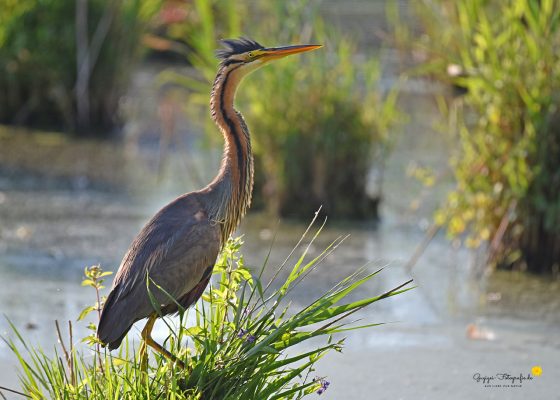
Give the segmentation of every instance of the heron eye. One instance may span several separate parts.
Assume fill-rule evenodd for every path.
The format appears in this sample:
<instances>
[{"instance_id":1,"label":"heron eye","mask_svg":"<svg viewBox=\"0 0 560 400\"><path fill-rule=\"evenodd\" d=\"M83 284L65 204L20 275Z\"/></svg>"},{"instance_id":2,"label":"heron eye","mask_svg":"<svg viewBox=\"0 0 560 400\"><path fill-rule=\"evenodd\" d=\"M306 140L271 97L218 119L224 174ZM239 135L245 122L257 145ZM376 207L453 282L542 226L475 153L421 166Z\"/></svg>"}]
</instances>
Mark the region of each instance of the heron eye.
<instances>
[{"instance_id":1,"label":"heron eye","mask_svg":"<svg viewBox=\"0 0 560 400\"><path fill-rule=\"evenodd\" d=\"M253 53L251 52L249 52L248 55L248 57L252 58L253 57Z\"/></svg>"}]
</instances>

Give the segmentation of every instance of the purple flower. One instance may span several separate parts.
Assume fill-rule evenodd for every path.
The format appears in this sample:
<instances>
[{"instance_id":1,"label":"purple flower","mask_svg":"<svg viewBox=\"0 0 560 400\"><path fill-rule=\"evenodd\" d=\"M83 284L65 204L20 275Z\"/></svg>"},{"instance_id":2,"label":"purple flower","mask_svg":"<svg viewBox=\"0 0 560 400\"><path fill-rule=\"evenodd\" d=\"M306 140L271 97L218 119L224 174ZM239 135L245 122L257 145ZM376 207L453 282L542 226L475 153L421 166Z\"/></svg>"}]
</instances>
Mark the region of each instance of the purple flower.
<instances>
[{"instance_id":1,"label":"purple flower","mask_svg":"<svg viewBox=\"0 0 560 400\"><path fill-rule=\"evenodd\" d=\"M253 335L249 334L248 336L247 334L246 341L249 343L254 343L256 339L257 338Z\"/></svg>"},{"instance_id":2,"label":"purple flower","mask_svg":"<svg viewBox=\"0 0 560 400\"><path fill-rule=\"evenodd\" d=\"M321 385L319 389L318 389L316 393L319 395L323 394L326 391L330 384L330 382L323 378L316 378L312 381L318 381Z\"/></svg>"},{"instance_id":3,"label":"purple flower","mask_svg":"<svg viewBox=\"0 0 560 400\"><path fill-rule=\"evenodd\" d=\"M244 329L240 329L240 330L237 335L238 338L242 338L245 337L245 341L249 343L254 343L256 339L256 336L253 335L248 333L248 331Z\"/></svg>"}]
</instances>

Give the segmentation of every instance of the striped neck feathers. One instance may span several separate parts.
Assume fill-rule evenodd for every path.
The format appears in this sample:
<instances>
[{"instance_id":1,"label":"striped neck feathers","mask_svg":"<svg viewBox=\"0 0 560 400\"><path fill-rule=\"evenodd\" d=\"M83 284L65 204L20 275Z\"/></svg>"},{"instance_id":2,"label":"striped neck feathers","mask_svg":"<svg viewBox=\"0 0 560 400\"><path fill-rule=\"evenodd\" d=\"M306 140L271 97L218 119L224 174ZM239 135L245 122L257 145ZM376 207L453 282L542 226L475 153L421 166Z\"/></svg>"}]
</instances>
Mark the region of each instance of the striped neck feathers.
<instances>
[{"instance_id":1,"label":"striped neck feathers","mask_svg":"<svg viewBox=\"0 0 560 400\"><path fill-rule=\"evenodd\" d=\"M210 107L212 118L222 132L225 143L223 157L219 173L207 187L209 203L208 211L210 218L220 224L221 230L222 246L226 241L235 230L250 204L253 186L253 159L250 135L246 124L242 116L233 106L236 90L243 76L250 72L243 64L237 63L229 64L223 63L220 67L212 88Z\"/></svg>"}]
</instances>

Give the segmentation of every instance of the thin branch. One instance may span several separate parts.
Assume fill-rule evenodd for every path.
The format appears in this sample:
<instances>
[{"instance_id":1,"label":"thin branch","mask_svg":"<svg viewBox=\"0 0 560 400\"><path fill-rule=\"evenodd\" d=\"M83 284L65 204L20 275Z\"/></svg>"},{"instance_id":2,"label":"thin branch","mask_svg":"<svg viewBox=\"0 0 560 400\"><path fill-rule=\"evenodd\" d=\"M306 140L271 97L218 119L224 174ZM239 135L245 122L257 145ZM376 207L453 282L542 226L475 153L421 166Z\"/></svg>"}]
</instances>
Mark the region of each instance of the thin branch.
<instances>
[{"instance_id":1,"label":"thin branch","mask_svg":"<svg viewBox=\"0 0 560 400\"><path fill-rule=\"evenodd\" d=\"M488 255L487 260L487 264L491 263L495 258L497 254L502 243L503 238L509 225L511 218L511 216L514 212L517 206L517 201L513 200L509 205L507 210L504 214L496 231L494 236L491 241Z\"/></svg>"},{"instance_id":2,"label":"thin branch","mask_svg":"<svg viewBox=\"0 0 560 400\"><path fill-rule=\"evenodd\" d=\"M89 87L91 75L100 53L102 45L105 40L108 33L116 11L116 7L112 2L108 2L103 15L98 23L92 39L88 41L88 23L87 0L78 0L76 6L77 71L77 77L74 89L76 94L76 99L80 124L88 124L90 115L89 92Z\"/></svg>"},{"instance_id":3,"label":"thin branch","mask_svg":"<svg viewBox=\"0 0 560 400\"><path fill-rule=\"evenodd\" d=\"M73 373L71 365L71 359L63 340L62 337L58 320L55 320L55 323L57 335L59 342L63 351L64 356L66 360L67 366L70 373L71 378L73 374ZM70 381L72 382L72 378Z\"/></svg>"},{"instance_id":4,"label":"thin branch","mask_svg":"<svg viewBox=\"0 0 560 400\"><path fill-rule=\"evenodd\" d=\"M422 241L416 248L412 256L409 260L405 265L405 268L408 273L410 273L413 267L414 267L429 245L441 228L441 226L434 224L432 224L426 233Z\"/></svg>"},{"instance_id":5,"label":"thin branch","mask_svg":"<svg viewBox=\"0 0 560 400\"><path fill-rule=\"evenodd\" d=\"M69 337L70 355L70 359L68 360L69 364L70 374L71 378L71 382L73 386L76 386L76 380L74 368L73 345L73 335L72 324L70 320L68 321L69 333Z\"/></svg>"},{"instance_id":6,"label":"thin branch","mask_svg":"<svg viewBox=\"0 0 560 400\"><path fill-rule=\"evenodd\" d=\"M77 59L76 96L76 102L78 114L78 125L87 125L89 122L90 111L89 96L89 81L90 63L88 33L88 4L87 0L76 0L76 13L75 17L76 31L76 42L77 50L76 55Z\"/></svg>"}]
</instances>

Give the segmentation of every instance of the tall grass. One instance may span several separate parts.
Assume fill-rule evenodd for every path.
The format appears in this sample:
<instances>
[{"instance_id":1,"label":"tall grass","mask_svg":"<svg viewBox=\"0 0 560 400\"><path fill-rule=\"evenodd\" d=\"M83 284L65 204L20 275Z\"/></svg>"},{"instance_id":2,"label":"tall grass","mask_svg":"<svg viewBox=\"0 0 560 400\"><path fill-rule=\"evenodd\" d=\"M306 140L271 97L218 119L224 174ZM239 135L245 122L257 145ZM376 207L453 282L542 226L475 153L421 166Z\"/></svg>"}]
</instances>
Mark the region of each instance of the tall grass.
<instances>
[{"instance_id":1,"label":"tall grass","mask_svg":"<svg viewBox=\"0 0 560 400\"><path fill-rule=\"evenodd\" d=\"M300 217L308 215L320 206L330 215L339 218L376 217L382 190L366 193L368 176L372 168L382 170L384 161L393 146L392 129L402 115L396 110L397 91L382 92L380 85L381 70L378 59L359 59L359 50L350 38L345 37L331 27L327 28L318 13L316 2L296 0L262 3L225 0L202 0L194 3L192 12L200 18L189 21L196 34L186 39L193 52L188 57L200 73L200 80L186 79L179 80L193 91L192 102L207 108L210 85L214 77L217 63L214 54L220 38L237 36L243 33L269 46L299 43L321 43L325 47L311 55L293 57L262 69L245 81L238 96L238 104L252 130L256 163L256 202L267 206L272 213ZM221 8L225 10L240 6L247 18L239 20L238 13L225 13L226 17L216 20L214 10ZM218 137L212 124L207 122L209 136ZM202 114L198 108L195 115L198 120Z\"/></svg>"},{"instance_id":2,"label":"tall grass","mask_svg":"<svg viewBox=\"0 0 560 400\"><path fill-rule=\"evenodd\" d=\"M430 57L425 70L462 88L467 94L446 108L456 120L460 149L451 161L457 185L436 217L437 222L446 227L451 237L465 236L466 243L475 247L483 245L489 249L489 262L500 266L525 268L538 273L559 273L560 266L560 96L560 4L553 0L531 0L492 2L482 0L420 1L417 8L426 33L416 44ZM462 73L447 76L448 65Z\"/></svg>"},{"instance_id":3,"label":"tall grass","mask_svg":"<svg viewBox=\"0 0 560 400\"><path fill-rule=\"evenodd\" d=\"M302 309L293 311L290 300L293 291L343 240L339 238L317 256L310 256L309 251L320 230L319 228L283 280L277 278L290 261L295 249L277 269L268 284L263 277L267 261L259 271L251 272L245 265L240 251L242 243L240 239L230 240L217 262L211 286L193 310L181 310L178 321L165 320L171 330L164 345L187 365L184 371L158 354L152 353L147 371L143 371L132 344L126 340L116 355L99 349L94 335L84 339L88 346L84 349L74 344L71 327L69 339L61 339L62 349L55 349L55 356L48 356L41 350L31 347L13 325L16 338L7 342L19 361L21 372L21 392L34 399L52 398L91 399L143 399L154 398L177 399L300 399L314 393L323 393L330 384L325 377L314 376L315 365L329 352L343 349L344 341L339 334L346 331L380 325L375 323L358 326L348 321L351 315L380 300L407 291L410 281L385 293L355 301L348 301L347 297L375 277L381 271L369 272L362 268L336 284ZM85 284L94 287L98 295L105 274L97 267L86 271ZM309 346L300 346L314 338L322 338L323 344ZM95 306L85 309L81 316L100 308L100 301ZM305 234L298 245L306 241Z\"/></svg>"},{"instance_id":4,"label":"tall grass","mask_svg":"<svg viewBox=\"0 0 560 400\"><path fill-rule=\"evenodd\" d=\"M0 24L0 123L27 125L43 128L60 128L81 133L89 130L95 133L105 134L119 124L118 113L118 103L129 82L132 68L139 57L140 40L147 23L158 8L160 0L126 0L115 2L102 0L84 1L33 0L18 1L4 0L1 5Z\"/></svg>"}]
</instances>

